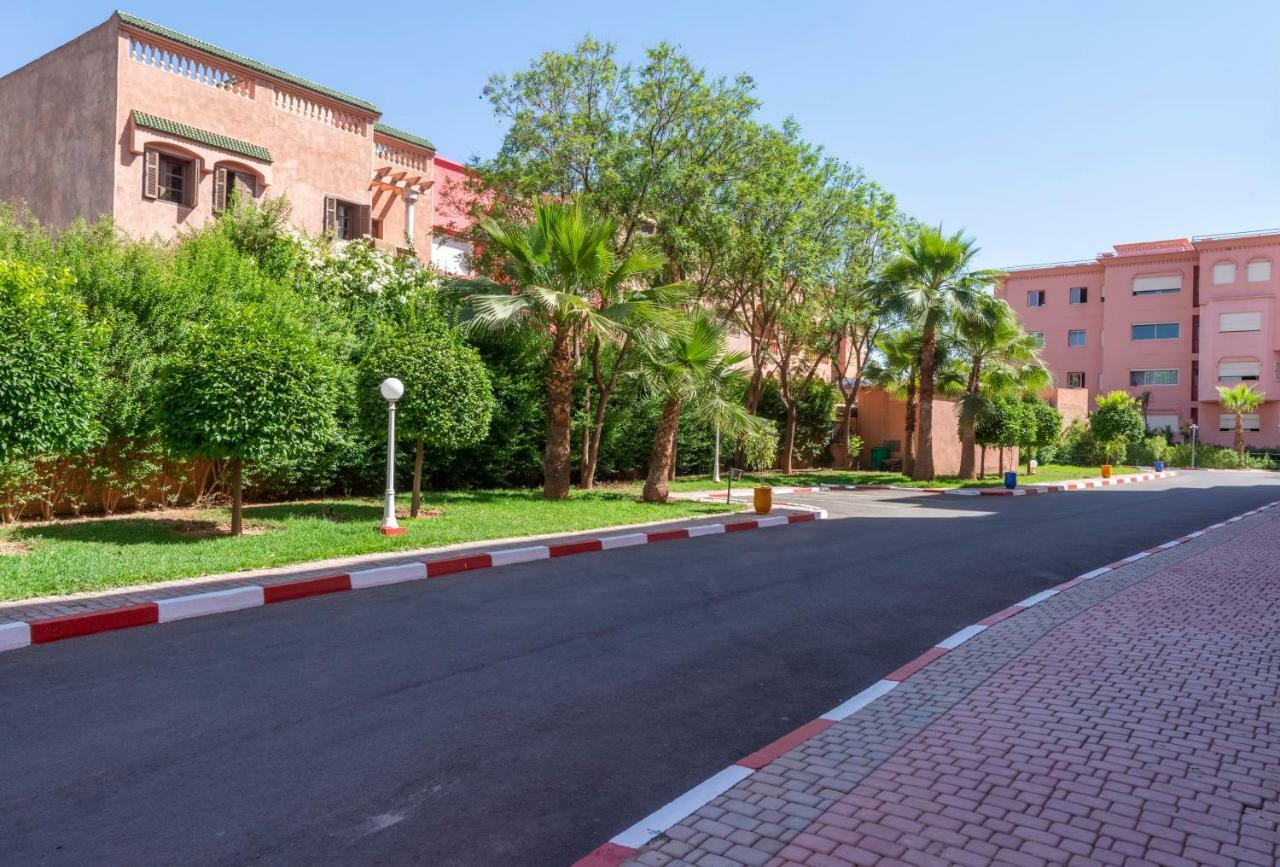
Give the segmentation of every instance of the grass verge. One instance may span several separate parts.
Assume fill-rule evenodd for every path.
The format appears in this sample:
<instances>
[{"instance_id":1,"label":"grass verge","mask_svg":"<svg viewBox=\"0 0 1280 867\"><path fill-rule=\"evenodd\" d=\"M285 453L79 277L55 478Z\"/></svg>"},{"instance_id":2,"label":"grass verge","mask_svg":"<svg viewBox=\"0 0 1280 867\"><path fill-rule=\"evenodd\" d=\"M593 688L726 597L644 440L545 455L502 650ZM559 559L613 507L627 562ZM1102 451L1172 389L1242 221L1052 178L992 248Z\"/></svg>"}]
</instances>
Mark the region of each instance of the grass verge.
<instances>
[{"instance_id":1,"label":"grass verge","mask_svg":"<svg viewBox=\"0 0 1280 867\"><path fill-rule=\"evenodd\" d=\"M574 492L566 501L544 501L537 491L458 491L424 496L424 508L440 512L432 517L400 521L407 534L388 538L376 533L382 510L380 500L346 499L249 506L245 509L247 535L235 539L224 534L230 517L227 509L188 510L105 519L18 525L0 529L0 601L96 590L362 554L432 547L482 540L584 530L734 511L737 507L681 501L648 505L621 491Z\"/></svg>"}]
</instances>

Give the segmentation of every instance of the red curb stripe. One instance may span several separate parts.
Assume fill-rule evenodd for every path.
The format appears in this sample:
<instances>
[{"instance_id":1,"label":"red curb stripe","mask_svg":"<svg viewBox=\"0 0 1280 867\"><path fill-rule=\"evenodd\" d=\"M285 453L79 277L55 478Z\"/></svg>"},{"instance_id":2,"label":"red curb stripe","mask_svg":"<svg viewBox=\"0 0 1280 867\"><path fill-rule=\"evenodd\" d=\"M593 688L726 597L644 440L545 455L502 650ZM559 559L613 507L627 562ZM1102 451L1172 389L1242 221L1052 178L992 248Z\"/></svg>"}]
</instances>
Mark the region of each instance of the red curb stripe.
<instances>
[{"instance_id":1,"label":"red curb stripe","mask_svg":"<svg viewBox=\"0 0 1280 867\"><path fill-rule=\"evenodd\" d=\"M949 652L948 648L934 646L914 660L901 667L882 679L899 682L905 680L933 661Z\"/></svg>"},{"instance_id":2,"label":"red curb stripe","mask_svg":"<svg viewBox=\"0 0 1280 867\"><path fill-rule=\"evenodd\" d=\"M603 546L600 540L595 539L577 542L554 545L549 545L549 556L553 558L581 553L603 551Z\"/></svg>"},{"instance_id":3,"label":"red curb stripe","mask_svg":"<svg viewBox=\"0 0 1280 867\"><path fill-rule=\"evenodd\" d=\"M753 520L743 522L727 523L723 526L726 533L757 529L758 527L758 522Z\"/></svg>"},{"instance_id":4,"label":"red curb stripe","mask_svg":"<svg viewBox=\"0 0 1280 867\"><path fill-rule=\"evenodd\" d=\"M792 524L817 520L816 519L817 517L816 513L802 513L804 514L799 514L788 516L788 522Z\"/></svg>"},{"instance_id":5,"label":"red curb stripe","mask_svg":"<svg viewBox=\"0 0 1280 867\"><path fill-rule=\"evenodd\" d=\"M1015 605L1005 609L978 621L978 625L989 626L993 625L1017 614L1023 610L1025 610Z\"/></svg>"},{"instance_id":6,"label":"red curb stripe","mask_svg":"<svg viewBox=\"0 0 1280 867\"><path fill-rule=\"evenodd\" d=\"M689 538L688 533L686 529L679 529L666 531L650 532L646 534L650 543Z\"/></svg>"},{"instance_id":7,"label":"red curb stripe","mask_svg":"<svg viewBox=\"0 0 1280 867\"><path fill-rule=\"evenodd\" d=\"M612 843L605 843L592 852L575 862L571 867L616 867L629 858L639 853L641 850Z\"/></svg>"},{"instance_id":8,"label":"red curb stripe","mask_svg":"<svg viewBox=\"0 0 1280 867\"><path fill-rule=\"evenodd\" d=\"M492 558L488 553L468 555L459 557L426 562L428 578L436 577L478 569L492 567Z\"/></svg>"},{"instance_id":9,"label":"red curb stripe","mask_svg":"<svg viewBox=\"0 0 1280 867\"><path fill-rule=\"evenodd\" d=\"M70 615L29 621L31 644L45 643L101 632L158 623L158 606L153 602L110 609L105 611Z\"/></svg>"},{"instance_id":10,"label":"red curb stripe","mask_svg":"<svg viewBox=\"0 0 1280 867\"><path fill-rule=\"evenodd\" d=\"M737 765L755 770L759 770L805 741L835 724L833 720L818 718L798 728L736 762Z\"/></svg>"},{"instance_id":11,"label":"red curb stripe","mask_svg":"<svg viewBox=\"0 0 1280 867\"><path fill-rule=\"evenodd\" d=\"M346 574L341 574L272 585L264 586L264 605L316 595L347 591L351 589L350 577Z\"/></svg>"}]
</instances>

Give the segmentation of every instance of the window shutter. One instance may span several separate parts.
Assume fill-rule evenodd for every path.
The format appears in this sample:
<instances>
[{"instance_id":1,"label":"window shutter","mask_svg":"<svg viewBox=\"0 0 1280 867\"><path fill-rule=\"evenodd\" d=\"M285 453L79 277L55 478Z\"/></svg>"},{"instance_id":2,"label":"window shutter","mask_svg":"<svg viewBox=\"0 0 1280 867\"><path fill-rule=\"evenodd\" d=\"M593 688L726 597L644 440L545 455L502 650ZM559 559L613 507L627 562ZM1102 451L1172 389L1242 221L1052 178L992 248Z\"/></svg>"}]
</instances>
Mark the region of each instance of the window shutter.
<instances>
[{"instance_id":1,"label":"window shutter","mask_svg":"<svg viewBox=\"0 0 1280 867\"><path fill-rule=\"evenodd\" d=\"M256 198L256 179L253 175L242 172L232 172L234 190L239 190L243 197L251 199Z\"/></svg>"},{"instance_id":2,"label":"window shutter","mask_svg":"<svg viewBox=\"0 0 1280 867\"><path fill-rule=\"evenodd\" d=\"M325 197L324 202L324 209L323 230L326 232L331 232L335 230L337 220L336 216L337 208L337 200L332 197Z\"/></svg>"},{"instance_id":3,"label":"window shutter","mask_svg":"<svg viewBox=\"0 0 1280 867\"><path fill-rule=\"evenodd\" d=\"M1238 378L1250 377L1254 379L1260 378L1261 362L1256 360L1249 361L1219 362L1218 371L1219 379Z\"/></svg>"},{"instance_id":4,"label":"window shutter","mask_svg":"<svg viewBox=\"0 0 1280 867\"><path fill-rule=\"evenodd\" d=\"M226 167L215 167L214 175L213 198L213 208L215 212L222 212L227 208L228 198L228 172Z\"/></svg>"},{"instance_id":5,"label":"window shutter","mask_svg":"<svg viewBox=\"0 0 1280 867\"><path fill-rule=\"evenodd\" d=\"M156 150L145 150L144 159L144 197L154 199L159 197L159 155Z\"/></svg>"},{"instance_id":6,"label":"window shutter","mask_svg":"<svg viewBox=\"0 0 1280 867\"><path fill-rule=\"evenodd\" d=\"M358 208L358 224L356 228L356 237L361 237L371 235L372 231L371 222L371 205L360 205Z\"/></svg>"}]
</instances>

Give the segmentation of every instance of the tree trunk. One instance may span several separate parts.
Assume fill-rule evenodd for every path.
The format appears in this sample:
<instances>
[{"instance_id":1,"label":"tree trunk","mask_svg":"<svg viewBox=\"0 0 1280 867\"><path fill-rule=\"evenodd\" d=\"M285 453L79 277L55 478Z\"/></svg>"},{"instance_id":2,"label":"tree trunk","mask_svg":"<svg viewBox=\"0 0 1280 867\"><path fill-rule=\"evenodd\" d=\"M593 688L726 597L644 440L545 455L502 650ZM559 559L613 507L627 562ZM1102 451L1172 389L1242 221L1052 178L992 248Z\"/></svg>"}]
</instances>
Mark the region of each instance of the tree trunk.
<instances>
[{"instance_id":1,"label":"tree trunk","mask_svg":"<svg viewBox=\"0 0 1280 867\"><path fill-rule=\"evenodd\" d=\"M591 489L593 485L594 470L591 466L591 451L592 427L587 427L583 429L580 451L580 476L579 487L583 489ZM592 388L589 383L584 391L584 418L591 417L592 401Z\"/></svg>"},{"instance_id":2,"label":"tree trunk","mask_svg":"<svg viewBox=\"0 0 1280 867\"><path fill-rule=\"evenodd\" d=\"M560 333L555 336L547 377L547 394L548 408L547 439L544 458L544 497L548 499L563 499L568 496L570 485L572 391L574 382L574 360L571 342L567 333Z\"/></svg>"},{"instance_id":3,"label":"tree trunk","mask_svg":"<svg viewBox=\"0 0 1280 867\"><path fill-rule=\"evenodd\" d=\"M1244 468L1245 436L1243 422L1243 414L1236 412L1235 423L1235 444L1239 459L1240 468Z\"/></svg>"},{"instance_id":4,"label":"tree trunk","mask_svg":"<svg viewBox=\"0 0 1280 867\"><path fill-rule=\"evenodd\" d=\"M854 457L850 452L853 404L851 399L846 399L843 408L840 432L840 441L845 457L842 468L851 469L854 465Z\"/></svg>"},{"instance_id":5,"label":"tree trunk","mask_svg":"<svg viewBox=\"0 0 1280 867\"><path fill-rule=\"evenodd\" d=\"M961 454L959 472L959 478L963 480L972 480L976 478L975 458L976 434L976 424L974 419L961 421Z\"/></svg>"},{"instance_id":6,"label":"tree trunk","mask_svg":"<svg viewBox=\"0 0 1280 867\"><path fill-rule=\"evenodd\" d=\"M902 471L906 476L910 476L914 473L915 455L915 434L917 423L917 417L916 382L914 376L908 382L906 393Z\"/></svg>"},{"instance_id":7,"label":"tree trunk","mask_svg":"<svg viewBox=\"0 0 1280 867\"><path fill-rule=\"evenodd\" d=\"M1006 448L1002 445L998 447L999 457L999 473L1000 477L1003 477L1005 470L1005 454Z\"/></svg>"},{"instance_id":8,"label":"tree trunk","mask_svg":"<svg viewBox=\"0 0 1280 867\"><path fill-rule=\"evenodd\" d=\"M714 451L712 473L712 481L718 484L721 480L720 468L721 456L721 432L719 423L717 422L715 428Z\"/></svg>"},{"instance_id":9,"label":"tree trunk","mask_svg":"<svg viewBox=\"0 0 1280 867\"><path fill-rule=\"evenodd\" d=\"M783 474L790 474L793 469L793 458L797 420L797 409L794 401L787 403L786 410L780 468Z\"/></svg>"},{"instance_id":10,"label":"tree trunk","mask_svg":"<svg viewBox=\"0 0 1280 867\"><path fill-rule=\"evenodd\" d=\"M420 436L416 441L416 448L413 475L410 514L410 518L418 518L420 514L421 500L421 486L424 457L424 439Z\"/></svg>"},{"instance_id":11,"label":"tree trunk","mask_svg":"<svg viewBox=\"0 0 1280 867\"><path fill-rule=\"evenodd\" d=\"M647 476L641 498L647 502L666 502L668 495L668 474L672 461L681 404L678 399L670 399L664 406L652 447Z\"/></svg>"},{"instance_id":12,"label":"tree trunk","mask_svg":"<svg viewBox=\"0 0 1280 867\"><path fill-rule=\"evenodd\" d=\"M917 481L932 481L935 477L933 457L932 431L933 401L935 387L936 333L933 327L925 326L922 334L919 369L920 376L918 422L919 434L919 445L911 478Z\"/></svg>"},{"instance_id":13,"label":"tree trunk","mask_svg":"<svg viewBox=\"0 0 1280 867\"><path fill-rule=\"evenodd\" d=\"M231 458L230 464L231 476L230 482L231 490L231 535L237 537L243 534L243 524L242 513L243 509L242 496L242 458Z\"/></svg>"},{"instance_id":14,"label":"tree trunk","mask_svg":"<svg viewBox=\"0 0 1280 867\"><path fill-rule=\"evenodd\" d=\"M677 416L675 427L672 433L672 442L670 462L667 477L668 481L674 481L677 473L678 455L678 437L680 422L679 416Z\"/></svg>"}]
</instances>

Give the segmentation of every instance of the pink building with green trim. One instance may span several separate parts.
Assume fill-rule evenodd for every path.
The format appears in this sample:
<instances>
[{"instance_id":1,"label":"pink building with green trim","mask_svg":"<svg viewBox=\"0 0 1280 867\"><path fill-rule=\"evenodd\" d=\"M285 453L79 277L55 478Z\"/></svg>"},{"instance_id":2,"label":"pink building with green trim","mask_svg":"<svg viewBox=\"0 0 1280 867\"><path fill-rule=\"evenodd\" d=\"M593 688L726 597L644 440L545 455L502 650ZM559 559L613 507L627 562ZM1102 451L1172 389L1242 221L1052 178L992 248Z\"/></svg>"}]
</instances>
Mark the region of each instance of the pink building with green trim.
<instances>
[{"instance_id":1,"label":"pink building with green trim","mask_svg":"<svg viewBox=\"0 0 1280 867\"><path fill-rule=\"evenodd\" d=\"M1258 414L1246 418L1246 442L1255 447L1280 445L1280 325L1276 301L1280 290L1280 230L1118 245L1092 260L1008 269L997 290L1019 315L1026 330L1043 338L1043 356L1060 387L1083 387L1093 395L1119 389L1137 396L1148 394L1148 426L1154 430L1197 424L1201 441L1231 445L1235 420L1220 408L1216 387L1248 382L1267 396Z\"/></svg>"},{"instance_id":2,"label":"pink building with green trim","mask_svg":"<svg viewBox=\"0 0 1280 867\"><path fill-rule=\"evenodd\" d=\"M36 217L52 227L109 214L123 231L135 236L167 239L214 216L234 191L248 197L285 196L292 205L292 223L309 233L331 232L342 240L368 236L385 251L414 252L427 262L438 249L443 269L466 270L469 250L460 236L466 217L451 211L438 231L433 190L438 173L456 174L464 169L438 157L429 140L382 123L380 111L374 104L119 11L102 24L0 79L0 201L22 200ZM449 236L448 244L436 243L438 233Z\"/></svg>"}]
</instances>

